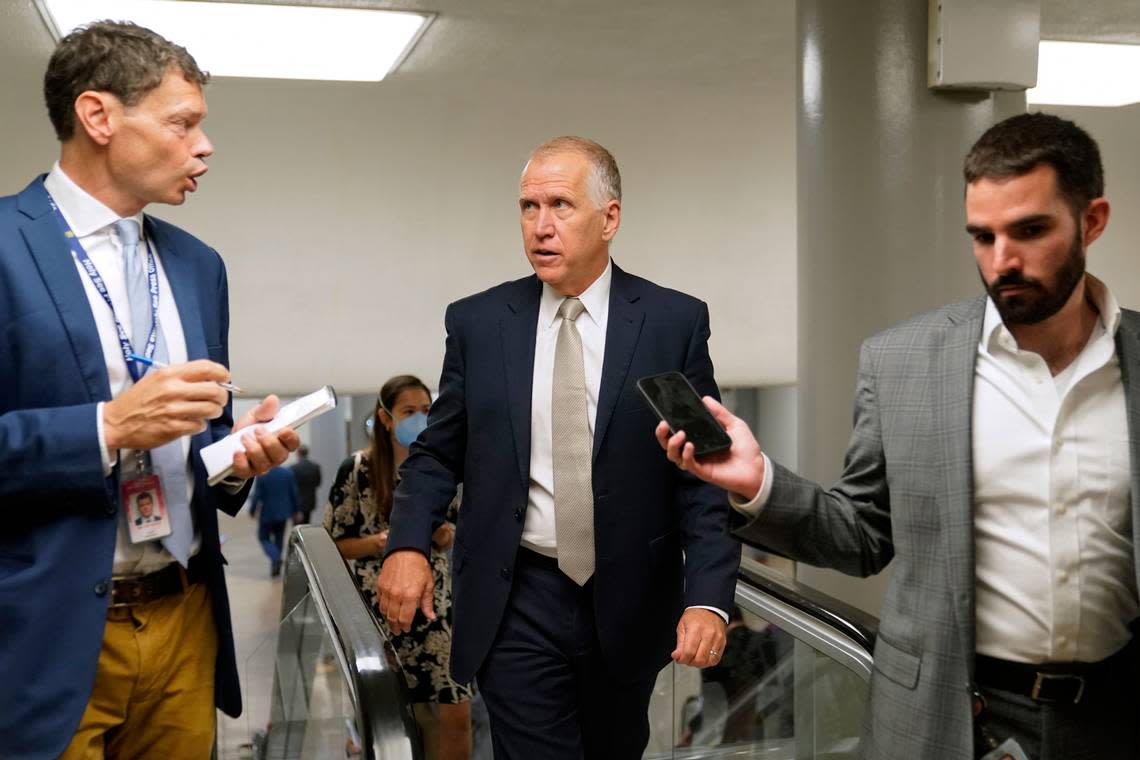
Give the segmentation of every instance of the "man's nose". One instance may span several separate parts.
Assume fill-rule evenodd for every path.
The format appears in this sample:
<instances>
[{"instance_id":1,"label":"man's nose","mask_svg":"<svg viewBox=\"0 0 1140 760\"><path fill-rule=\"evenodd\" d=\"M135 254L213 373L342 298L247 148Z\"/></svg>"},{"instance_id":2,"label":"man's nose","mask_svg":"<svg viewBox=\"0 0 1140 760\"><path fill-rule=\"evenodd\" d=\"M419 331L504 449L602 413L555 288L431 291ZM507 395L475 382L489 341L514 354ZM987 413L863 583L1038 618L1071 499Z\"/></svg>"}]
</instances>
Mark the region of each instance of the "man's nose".
<instances>
[{"instance_id":1,"label":"man's nose","mask_svg":"<svg viewBox=\"0 0 1140 760\"><path fill-rule=\"evenodd\" d=\"M195 148L194 155L199 158L204 159L208 157L214 153L214 147L204 130L200 130L199 138L196 143Z\"/></svg>"},{"instance_id":2,"label":"man's nose","mask_svg":"<svg viewBox=\"0 0 1140 760\"><path fill-rule=\"evenodd\" d=\"M544 238L552 236L555 230L553 210L543 207L538 210L535 227L535 233L540 237Z\"/></svg>"},{"instance_id":3,"label":"man's nose","mask_svg":"<svg viewBox=\"0 0 1140 760\"><path fill-rule=\"evenodd\" d=\"M1019 247L1016 242L1005 236L1000 236L995 239L993 249L994 253L993 264L995 272L1000 275L1021 269L1022 263Z\"/></svg>"}]
</instances>

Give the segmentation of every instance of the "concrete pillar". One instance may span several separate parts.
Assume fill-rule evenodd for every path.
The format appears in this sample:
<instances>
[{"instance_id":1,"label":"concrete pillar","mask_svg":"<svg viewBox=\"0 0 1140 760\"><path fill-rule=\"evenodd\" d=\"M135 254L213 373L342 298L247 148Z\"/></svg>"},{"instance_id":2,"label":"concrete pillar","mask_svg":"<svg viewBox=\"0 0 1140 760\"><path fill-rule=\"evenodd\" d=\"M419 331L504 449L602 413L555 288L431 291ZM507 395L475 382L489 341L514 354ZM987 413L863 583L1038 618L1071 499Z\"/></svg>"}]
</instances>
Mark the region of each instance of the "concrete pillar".
<instances>
[{"instance_id":1,"label":"concrete pillar","mask_svg":"<svg viewBox=\"0 0 1140 760\"><path fill-rule=\"evenodd\" d=\"M887 326L934 307L978 294L981 288L964 229L962 160L971 143L992 123L1024 107L1024 95L993 97L988 93L936 93L927 88L927 0L800 0L797 5L798 77L797 159L799 472L826 485L839 476L851 426L853 393L860 342ZM863 580L800 565L797 574L805 582L878 615L887 578Z\"/></svg>"}]
</instances>

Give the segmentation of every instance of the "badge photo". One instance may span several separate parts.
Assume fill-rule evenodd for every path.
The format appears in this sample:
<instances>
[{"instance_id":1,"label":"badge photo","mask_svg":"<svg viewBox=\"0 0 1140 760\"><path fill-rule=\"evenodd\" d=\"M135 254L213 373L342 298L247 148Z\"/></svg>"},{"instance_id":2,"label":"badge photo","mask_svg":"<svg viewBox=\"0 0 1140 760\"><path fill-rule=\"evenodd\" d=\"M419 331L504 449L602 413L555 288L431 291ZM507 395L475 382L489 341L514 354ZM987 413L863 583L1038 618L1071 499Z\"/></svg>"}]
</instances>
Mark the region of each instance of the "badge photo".
<instances>
[{"instance_id":1,"label":"badge photo","mask_svg":"<svg viewBox=\"0 0 1140 760\"><path fill-rule=\"evenodd\" d=\"M160 479L152 474L124 481L122 488L122 499L125 509L127 525L132 543L157 539L170 534L171 528L163 496Z\"/></svg>"}]
</instances>

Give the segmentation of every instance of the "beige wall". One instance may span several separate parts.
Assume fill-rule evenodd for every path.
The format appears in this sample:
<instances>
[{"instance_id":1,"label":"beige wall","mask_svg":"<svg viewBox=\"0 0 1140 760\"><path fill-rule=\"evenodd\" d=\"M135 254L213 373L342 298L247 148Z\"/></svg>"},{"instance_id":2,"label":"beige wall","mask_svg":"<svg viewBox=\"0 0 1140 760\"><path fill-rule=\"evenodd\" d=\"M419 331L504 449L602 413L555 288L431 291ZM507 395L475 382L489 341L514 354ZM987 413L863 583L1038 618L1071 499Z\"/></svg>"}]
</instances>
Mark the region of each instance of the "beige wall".
<instances>
[{"instance_id":1,"label":"beige wall","mask_svg":"<svg viewBox=\"0 0 1140 760\"><path fill-rule=\"evenodd\" d=\"M571 64L563 77L488 79L477 74L448 78L412 71L379 84L308 83L218 78L207 90L210 113L206 126L218 149L199 191L184 207L152 209L218 247L230 270L232 320L231 351L234 376L248 391L302 392L329 381L342 392L372 392L391 374L412 370L434 386L443 356L443 312L448 301L530 273L522 252L517 217L517 179L529 148L555 134L578 133L596 138L614 152L624 175L623 225L612 252L621 267L709 301L714 335L711 348L722 385L791 383L795 370L795 73L792 3L771 3L766 15L787 32L767 24L755 32L767 42L745 70L726 66L687 83L640 66L577 77ZM0 190L13 193L54 160L56 149L39 97L39 83L51 43L45 32L32 42L24 69L7 72L1 84L0 142L21 147L0 164Z\"/></svg>"}]
</instances>

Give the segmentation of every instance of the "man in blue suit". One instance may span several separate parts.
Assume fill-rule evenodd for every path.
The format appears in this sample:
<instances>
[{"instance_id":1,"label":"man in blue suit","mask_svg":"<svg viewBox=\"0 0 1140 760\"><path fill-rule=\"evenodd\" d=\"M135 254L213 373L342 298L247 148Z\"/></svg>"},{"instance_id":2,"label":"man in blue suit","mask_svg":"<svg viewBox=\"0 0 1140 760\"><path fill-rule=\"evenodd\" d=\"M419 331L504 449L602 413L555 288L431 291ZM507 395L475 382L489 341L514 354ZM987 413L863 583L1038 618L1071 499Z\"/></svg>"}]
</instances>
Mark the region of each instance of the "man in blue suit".
<instances>
[{"instance_id":1,"label":"man in blue suit","mask_svg":"<svg viewBox=\"0 0 1140 760\"><path fill-rule=\"evenodd\" d=\"M609 246L621 222L620 176L612 155L592 140L559 137L535 149L520 181L520 212L525 251L536 275L498 286L450 305L446 315L447 343L439 397L400 474L379 588L382 612L395 632L407 630L418 611L432 618L432 583L427 558L431 538L460 482L464 499L454 547L452 672L459 682L477 679L489 711L496 759L640 758L649 736L647 707L657 672L670 660L702 667L716 663L724 647L727 614L733 602L739 548L730 539L724 493L670 467L652 437L656 419L634 387L639 377L671 370L683 371L701 393L717 394L707 347L709 328L706 304L626 273L610 261Z\"/></svg>"},{"instance_id":2,"label":"man in blue suit","mask_svg":"<svg viewBox=\"0 0 1140 760\"><path fill-rule=\"evenodd\" d=\"M281 559L285 529L290 518L300 510L300 497L298 485L292 472L284 467L275 467L257 479L252 493L250 515L259 518L258 537L264 551L270 560L271 577L279 576L281 568Z\"/></svg>"},{"instance_id":3,"label":"man in blue suit","mask_svg":"<svg viewBox=\"0 0 1140 760\"><path fill-rule=\"evenodd\" d=\"M175 226L143 214L150 202L180 204L198 183L213 149L203 131L205 75L185 50L136 25L101 22L62 39L48 64L44 89L51 121L61 142L60 162L17 195L0 199L0 508L0 758L209 757L213 743L216 705L235 717L241 708L215 509L236 513L245 499L246 480L283 461L299 441L294 431L246 436L246 451L235 456L234 477L211 488L198 455L202 447L277 410L272 395L233 426L228 395L218 384L229 380L226 270L216 252ZM162 499L165 536L146 541L127 516L130 497L144 491ZM169 366L151 368L131 355Z\"/></svg>"}]
</instances>

